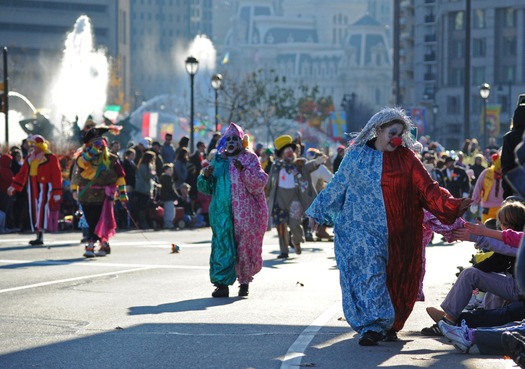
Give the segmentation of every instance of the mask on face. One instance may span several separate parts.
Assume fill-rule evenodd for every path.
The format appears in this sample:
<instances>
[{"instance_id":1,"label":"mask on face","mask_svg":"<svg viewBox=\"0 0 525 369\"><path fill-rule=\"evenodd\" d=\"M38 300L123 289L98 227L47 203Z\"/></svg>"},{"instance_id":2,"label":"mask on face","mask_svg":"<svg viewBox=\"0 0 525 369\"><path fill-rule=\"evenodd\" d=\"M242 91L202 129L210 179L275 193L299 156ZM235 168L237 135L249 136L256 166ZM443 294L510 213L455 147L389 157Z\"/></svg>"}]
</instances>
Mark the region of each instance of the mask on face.
<instances>
[{"instance_id":1,"label":"mask on face","mask_svg":"<svg viewBox=\"0 0 525 369\"><path fill-rule=\"evenodd\" d=\"M240 137L239 137L235 135L231 136L227 136L225 137L226 147L226 155L231 156L237 155L241 150L243 146Z\"/></svg>"}]
</instances>

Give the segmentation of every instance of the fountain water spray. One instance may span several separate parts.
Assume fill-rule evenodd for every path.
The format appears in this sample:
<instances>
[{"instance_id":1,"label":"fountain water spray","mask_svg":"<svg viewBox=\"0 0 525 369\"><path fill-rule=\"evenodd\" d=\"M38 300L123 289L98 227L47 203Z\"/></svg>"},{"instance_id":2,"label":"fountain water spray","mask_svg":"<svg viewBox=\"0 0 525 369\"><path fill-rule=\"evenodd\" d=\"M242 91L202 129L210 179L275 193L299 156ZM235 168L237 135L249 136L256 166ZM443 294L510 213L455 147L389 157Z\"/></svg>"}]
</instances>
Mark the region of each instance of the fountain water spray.
<instances>
[{"instance_id":1,"label":"fountain water spray","mask_svg":"<svg viewBox=\"0 0 525 369\"><path fill-rule=\"evenodd\" d=\"M61 122L61 135L71 135L71 129L63 122L73 122L78 115L78 123L81 129L88 115L92 115L98 122L102 121L103 110L107 99L107 88L109 80L109 63L104 50L100 49L95 49L92 25L88 16L82 15L77 20L72 31L66 37L62 61L51 88L50 100L44 105L50 107L49 119L56 125Z\"/></svg>"}]
</instances>

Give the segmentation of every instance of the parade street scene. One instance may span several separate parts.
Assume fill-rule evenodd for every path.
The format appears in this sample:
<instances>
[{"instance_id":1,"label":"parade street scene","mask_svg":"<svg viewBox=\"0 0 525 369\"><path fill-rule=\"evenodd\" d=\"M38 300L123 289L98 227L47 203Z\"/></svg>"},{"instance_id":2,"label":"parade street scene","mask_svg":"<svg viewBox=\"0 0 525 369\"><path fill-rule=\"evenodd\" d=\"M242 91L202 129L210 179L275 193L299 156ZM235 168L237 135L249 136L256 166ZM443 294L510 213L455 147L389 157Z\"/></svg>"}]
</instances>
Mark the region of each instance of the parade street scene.
<instances>
[{"instance_id":1,"label":"parade street scene","mask_svg":"<svg viewBox=\"0 0 525 369\"><path fill-rule=\"evenodd\" d=\"M113 0L0 0L0 369L186 369L415 368L525 369L525 31L525 1L517 0Z\"/></svg>"},{"instance_id":2,"label":"parade street scene","mask_svg":"<svg viewBox=\"0 0 525 369\"><path fill-rule=\"evenodd\" d=\"M208 271L211 232L207 228L192 231L122 232L114 238L112 254L104 258L84 259L79 253L82 246L74 233L51 235L46 247L27 245L30 235L7 235L0 240L1 348L0 367L5 368L214 368L379 368L467 368L506 369L515 367L513 360L500 357L481 357L474 347L468 355L460 353L443 337L424 337L420 329L433 325L424 308L439 304L456 278L457 266L468 267L474 248L467 242L450 244L439 241L427 248L427 272L425 278L425 302L418 302L397 342L385 342L376 347L364 349L358 345L355 332L346 324L341 305L341 295L332 242L306 242L301 255L296 256L292 250L287 261L275 260L279 250L277 232L267 232L263 248L263 268L251 284L249 297L237 297L238 285L231 286L229 299L211 298ZM176 243L180 251L172 253L172 243Z\"/></svg>"}]
</instances>

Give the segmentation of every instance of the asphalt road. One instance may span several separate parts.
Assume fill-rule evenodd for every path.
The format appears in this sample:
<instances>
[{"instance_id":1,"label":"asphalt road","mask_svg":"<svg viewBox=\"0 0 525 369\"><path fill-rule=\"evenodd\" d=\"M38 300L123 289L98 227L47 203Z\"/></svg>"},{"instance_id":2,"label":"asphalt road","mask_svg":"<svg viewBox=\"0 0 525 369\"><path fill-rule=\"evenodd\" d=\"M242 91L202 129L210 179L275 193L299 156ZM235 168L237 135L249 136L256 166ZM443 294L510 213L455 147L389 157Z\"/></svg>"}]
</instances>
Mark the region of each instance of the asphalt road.
<instances>
[{"instance_id":1,"label":"asphalt road","mask_svg":"<svg viewBox=\"0 0 525 369\"><path fill-rule=\"evenodd\" d=\"M46 368L53 369L146 368L230 368L285 369L311 367L316 368L465 368L488 369L517 368L510 359L480 356L475 348L467 355L459 353L442 338L422 337L418 331L432 323L425 311L426 306L438 306L455 279L456 266L467 266L474 249L470 243L438 244L427 247L426 301L417 304L397 343L382 343L377 347L360 347L355 333L344 320L332 242L311 242L304 245L302 255L296 256L292 251L287 261L277 260L278 244L275 231L267 232L263 248L264 266L251 285L249 298L237 298L237 285L230 287L230 298L211 299L213 287L209 281L208 266L211 232L208 228L196 230L145 232L132 231L119 233L111 240L112 254L105 257L84 260L80 233L47 234L45 246L30 246L27 242L34 237L28 234L0 235L0 368ZM173 243L180 247L180 253L171 253Z\"/></svg>"}]
</instances>

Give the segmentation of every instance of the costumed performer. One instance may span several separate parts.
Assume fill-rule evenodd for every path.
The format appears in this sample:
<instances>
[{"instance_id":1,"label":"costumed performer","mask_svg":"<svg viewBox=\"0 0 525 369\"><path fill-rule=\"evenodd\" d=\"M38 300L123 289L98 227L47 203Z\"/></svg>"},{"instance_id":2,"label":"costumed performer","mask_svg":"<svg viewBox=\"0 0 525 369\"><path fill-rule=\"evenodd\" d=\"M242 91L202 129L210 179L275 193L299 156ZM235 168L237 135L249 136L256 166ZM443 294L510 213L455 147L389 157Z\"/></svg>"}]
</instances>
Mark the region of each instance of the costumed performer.
<instances>
[{"instance_id":1,"label":"costumed performer","mask_svg":"<svg viewBox=\"0 0 525 369\"><path fill-rule=\"evenodd\" d=\"M360 334L359 344L365 346L377 345L380 340L397 341L397 332L402 329L417 299L422 268L423 209L430 210L443 224L452 224L471 204L471 199L455 199L432 179L412 148L415 142L411 135L412 122L401 108L385 108L372 116L360 133L355 135L340 166L333 179L317 197L306 212L314 228L321 224L334 225L336 259L339 271L345 317L354 330Z\"/></svg>"},{"instance_id":2,"label":"costumed performer","mask_svg":"<svg viewBox=\"0 0 525 369\"><path fill-rule=\"evenodd\" d=\"M27 182L27 189L29 209L29 214L31 222L32 230L37 233L37 238L28 242L32 245L44 245L43 233L47 226L50 205L61 202L62 190L62 175L60 165L57 157L49 150L47 141L40 135L31 135L27 141L30 149L30 153L25 159L20 170L13 179L13 183L7 190L8 195L12 196L17 190L19 193Z\"/></svg>"},{"instance_id":3,"label":"costumed performer","mask_svg":"<svg viewBox=\"0 0 525 369\"><path fill-rule=\"evenodd\" d=\"M503 189L502 185L503 179L501 168L501 160L500 155L497 153L491 156L492 163L491 166L483 170L477 180L471 197L473 201L472 207L473 213L478 213L477 205L480 204L482 208L482 223L491 218L497 218L497 212L501 207L504 199L503 196Z\"/></svg>"},{"instance_id":4,"label":"costumed performer","mask_svg":"<svg viewBox=\"0 0 525 369\"><path fill-rule=\"evenodd\" d=\"M322 155L312 160L296 156L297 145L289 135L284 135L276 138L274 142L276 156L271 168L266 188L268 200L269 213L272 218L270 222L275 225L278 234L280 253L277 259L288 259L288 246L292 244L296 255L302 254L301 244L305 239L302 223L306 210L311 204L317 193L310 174L318 169L321 164L326 160L326 156Z\"/></svg>"},{"instance_id":5,"label":"costumed performer","mask_svg":"<svg viewBox=\"0 0 525 369\"><path fill-rule=\"evenodd\" d=\"M268 213L264 191L268 176L262 169L256 154L247 148L248 144L248 136L244 135L242 128L231 122L224 135L220 140L217 147L217 152L210 165L206 167L198 177L197 184L199 191L212 196L209 211L210 225L212 229L212 246L210 260L210 280L216 287L212 294L213 297L229 297L229 285L233 284L237 278L240 285L238 296L248 296L249 283L253 280L253 276L262 269L262 246L264 234L266 230Z\"/></svg>"},{"instance_id":6,"label":"costumed performer","mask_svg":"<svg viewBox=\"0 0 525 369\"><path fill-rule=\"evenodd\" d=\"M110 254L109 238L116 234L116 223L114 215L113 204L116 191L118 191L118 199L122 202L128 202L125 179L125 173L117 156L109 152L106 140L101 135L111 130L113 134L118 132L118 126L102 127L92 128L84 134L82 150L78 152L74 160L74 169L71 184L74 198L80 202L84 215L89 227L88 234L88 243L85 247L84 257L89 258ZM95 244L99 240L99 248L95 252Z\"/></svg>"}]
</instances>

